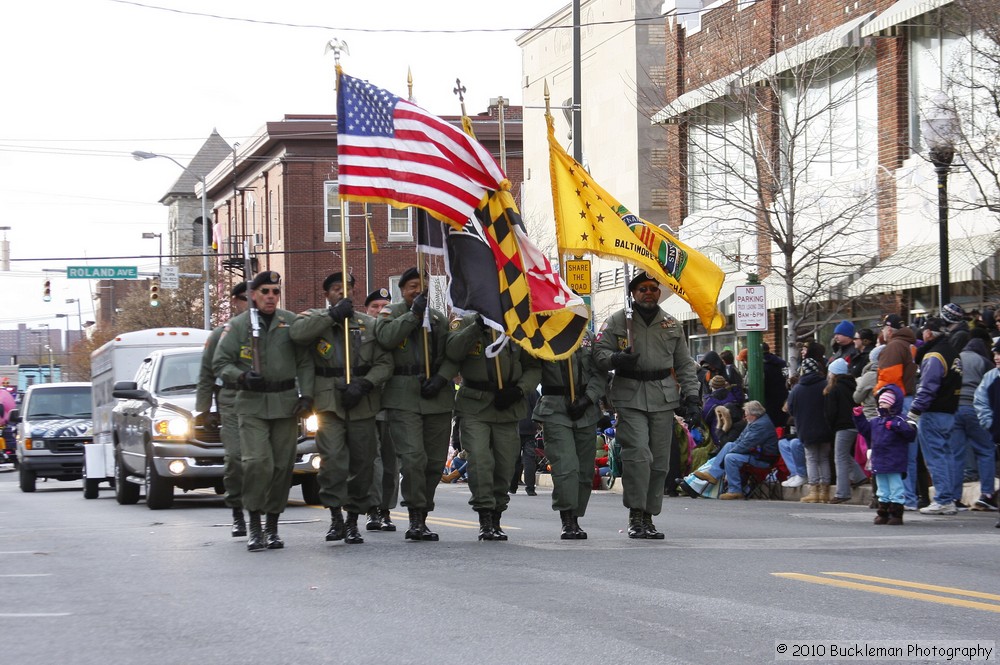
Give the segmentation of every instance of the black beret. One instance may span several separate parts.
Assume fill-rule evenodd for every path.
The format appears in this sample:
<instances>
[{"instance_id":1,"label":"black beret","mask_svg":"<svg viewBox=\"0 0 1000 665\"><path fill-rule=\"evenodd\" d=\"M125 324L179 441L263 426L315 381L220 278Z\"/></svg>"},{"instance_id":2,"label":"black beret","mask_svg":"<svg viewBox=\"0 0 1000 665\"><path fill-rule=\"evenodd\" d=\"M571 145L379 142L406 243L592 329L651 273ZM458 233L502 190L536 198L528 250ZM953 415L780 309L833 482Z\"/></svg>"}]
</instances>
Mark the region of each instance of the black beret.
<instances>
[{"instance_id":1,"label":"black beret","mask_svg":"<svg viewBox=\"0 0 1000 665\"><path fill-rule=\"evenodd\" d=\"M323 282L322 286L324 292L328 291L334 283L343 281L342 271L338 271L328 276ZM348 273L348 284L354 286L355 280L353 274Z\"/></svg>"},{"instance_id":2,"label":"black beret","mask_svg":"<svg viewBox=\"0 0 1000 665\"><path fill-rule=\"evenodd\" d=\"M399 282L399 286L402 287L406 283L410 281L415 279L419 279L420 275L416 267L411 267L404 272L401 276Z\"/></svg>"},{"instance_id":3,"label":"black beret","mask_svg":"<svg viewBox=\"0 0 1000 665\"><path fill-rule=\"evenodd\" d=\"M272 271L264 271L257 274L249 285L250 290L255 290L264 285L276 285L280 284L280 277L279 273Z\"/></svg>"},{"instance_id":4,"label":"black beret","mask_svg":"<svg viewBox=\"0 0 1000 665\"><path fill-rule=\"evenodd\" d=\"M374 291L367 296L364 305L366 307L370 305L373 301L380 300L391 300L391 295L387 288L381 288L375 291Z\"/></svg>"},{"instance_id":5,"label":"black beret","mask_svg":"<svg viewBox=\"0 0 1000 665\"><path fill-rule=\"evenodd\" d=\"M633 277L629 284L629 292L634 292L638 286L640 284L647 281L651 281L658 284L657 280L644 271L641 271Z\"/></svg>"},{"instance_id":6,"label":"black beret","mask_svg":"<svg viewBox=\"0 0 1000 665\"><path fill-rule=\"evenodd\" d=\"M247 292L248 285L246 281L242 281L233 286L230 293L231 297L235 297L243 295Z\"/></svg>"}]
</instances>

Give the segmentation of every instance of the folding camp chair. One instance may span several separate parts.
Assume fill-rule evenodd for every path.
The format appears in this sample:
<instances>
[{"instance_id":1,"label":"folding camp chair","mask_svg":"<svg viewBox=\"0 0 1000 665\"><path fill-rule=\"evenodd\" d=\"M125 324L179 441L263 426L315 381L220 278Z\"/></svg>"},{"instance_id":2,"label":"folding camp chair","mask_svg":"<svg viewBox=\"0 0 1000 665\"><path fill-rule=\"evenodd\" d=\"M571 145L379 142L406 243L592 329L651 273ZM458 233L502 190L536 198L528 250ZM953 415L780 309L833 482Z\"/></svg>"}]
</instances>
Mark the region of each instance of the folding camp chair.
<instances>
[{"instance_id":1,"label":"folding camp chair","mask_svg":"<svg viewBox=\"0 0 1000 665\"><path fill-rule=\"evenodd\" d=\"M777 461L769 467L758 467L748 464L741 465L740 473L744 481L744 494L747 499L783 500L783 489L781 483L789 477L789 472L782 458L778 457Z\"/></svg>"}]
</instances>

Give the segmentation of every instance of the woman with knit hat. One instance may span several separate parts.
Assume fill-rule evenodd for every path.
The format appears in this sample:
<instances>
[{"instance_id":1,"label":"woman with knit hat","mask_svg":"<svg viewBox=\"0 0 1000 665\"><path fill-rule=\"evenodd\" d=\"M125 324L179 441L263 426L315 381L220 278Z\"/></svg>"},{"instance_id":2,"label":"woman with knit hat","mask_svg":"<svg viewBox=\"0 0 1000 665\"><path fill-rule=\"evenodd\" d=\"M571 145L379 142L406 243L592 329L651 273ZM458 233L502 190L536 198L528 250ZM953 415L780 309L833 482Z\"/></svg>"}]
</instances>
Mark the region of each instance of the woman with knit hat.
<instances>
[{"instance_id":1,"label":"woman with knit hat","mask_svg":"<svg viewBox=\"0 0 1000 665\"><path fill-rule=\"evenodd\" d=\"M828 382L824 390L824 414L834 434L834 455L836 474L836 490L829 503L844 503L852 498L852 486L866 481L867 477L854 458L854 449L857 433L852 416L852 410L856 404L853 397L856 386L856 380L849 372L848 362L840 357L829 364L828 371Z\"/></svg>"}]
</instances>

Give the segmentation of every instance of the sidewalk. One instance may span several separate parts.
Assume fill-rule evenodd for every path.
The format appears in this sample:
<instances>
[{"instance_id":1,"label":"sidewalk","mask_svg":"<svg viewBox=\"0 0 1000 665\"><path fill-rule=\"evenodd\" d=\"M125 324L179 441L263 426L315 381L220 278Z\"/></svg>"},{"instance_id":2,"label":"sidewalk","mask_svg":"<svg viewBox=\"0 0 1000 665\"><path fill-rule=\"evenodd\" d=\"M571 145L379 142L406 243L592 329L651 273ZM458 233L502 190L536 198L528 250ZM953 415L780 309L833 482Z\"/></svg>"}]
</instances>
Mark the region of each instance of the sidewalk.
<instances>
[{"instance_id":1,"label":"sidewalk","mask_svg":"<svg viewBox=\"0 0 1000 665\"><path fill-rule=\"evenodd\" d=\"M867 483L852 490L852 498L842 505L859 505L868 506L872 497L871 485ZM971 507L980 496L980 482L965 482L961 502ZM798 488L781 488L782 501L798 501L808 493L808 484ZM536 486L552 488L551 475L547 473L538 473L536 482ZM613 488L607 491L620 494L622 490L622 481L618 477ZM933 486L930 492L933 497Z\"/></svg>"}]
</instances>

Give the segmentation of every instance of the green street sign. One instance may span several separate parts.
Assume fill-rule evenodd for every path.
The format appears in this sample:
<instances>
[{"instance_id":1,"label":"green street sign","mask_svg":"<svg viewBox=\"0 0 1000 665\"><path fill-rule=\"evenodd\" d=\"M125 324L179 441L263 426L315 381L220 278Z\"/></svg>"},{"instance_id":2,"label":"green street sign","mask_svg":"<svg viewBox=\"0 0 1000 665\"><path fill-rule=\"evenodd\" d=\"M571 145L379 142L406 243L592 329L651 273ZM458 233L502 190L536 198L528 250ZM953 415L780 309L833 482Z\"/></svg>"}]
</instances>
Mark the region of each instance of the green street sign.
<instances>
[{"instance_id":1,"label":"green street sign","mask_svg":"<svg viewBox=\"0 0 1000 665\"><path fill-rule=\"evenodd\" d=\"M138 270L137 266L67 266L67 278L76 279L138 279Z\"/></svg>"}]
</instances>

